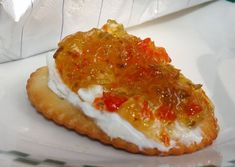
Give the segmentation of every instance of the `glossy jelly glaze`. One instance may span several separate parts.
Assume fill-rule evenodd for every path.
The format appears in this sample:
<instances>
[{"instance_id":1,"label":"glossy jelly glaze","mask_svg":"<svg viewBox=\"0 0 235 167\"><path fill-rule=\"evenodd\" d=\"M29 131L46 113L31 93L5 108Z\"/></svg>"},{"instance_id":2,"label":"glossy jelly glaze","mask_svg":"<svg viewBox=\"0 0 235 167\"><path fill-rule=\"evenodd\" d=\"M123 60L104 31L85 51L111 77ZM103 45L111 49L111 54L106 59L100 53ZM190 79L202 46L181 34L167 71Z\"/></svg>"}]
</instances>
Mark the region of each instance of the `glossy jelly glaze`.
<instances>
[{"instance_id":1,"label":"glossy jelly glaze","mask_svg":"<svg viewBox=\"0 0 235 167\"><path fill-rule=\"evenodd\" d=\"M174 129L179 123L180 126L190 130L194 129L200 121L213 111L213 107L209 103L202 89L200 84L194 84L182 75L179 70L173 67L170 63L170 59L164 48L155 46L154 42L149 37L143 40L134 36L128 34L124 29L122 25L116 23L115 21L110 20L104 25L102 29L93 29L87 32L78 32L67 37L59 43L59 48L54 55L57 70L64 84L72 91L76 93L82 88L88 88L93 85L100 85L103 89L103 95L94 99L92 106L100 111L115 113L128 122L136 129L149 138L162 143L166 146L170 146L171 138L174 138Z\"/></svg>"}]
</instances>

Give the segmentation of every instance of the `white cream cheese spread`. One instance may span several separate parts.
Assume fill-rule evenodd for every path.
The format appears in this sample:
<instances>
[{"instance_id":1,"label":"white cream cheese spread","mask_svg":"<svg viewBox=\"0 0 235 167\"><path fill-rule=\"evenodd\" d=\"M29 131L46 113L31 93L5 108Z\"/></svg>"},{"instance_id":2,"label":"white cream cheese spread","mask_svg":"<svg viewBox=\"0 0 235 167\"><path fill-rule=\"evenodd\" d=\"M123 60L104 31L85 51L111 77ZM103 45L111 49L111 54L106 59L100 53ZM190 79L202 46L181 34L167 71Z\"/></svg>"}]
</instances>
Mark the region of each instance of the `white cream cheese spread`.
<instances>
[{"instance_id":1,"label":"white cream cheese spread","mask_svg":"<svg viewBox=\"0 0 235 167\"><path fill-rule=\"evenodd\" d=\"M48 66L49 70L49 80L48 85L51 90L60 97L65 99L75 106L82 109L84 114L94 119L96 123L106 134L112 138L120 138L132 143L136 144L140 148L156 148L162 151L167 151L175 146L176 143L175 140L176 139L188 145L195 143L200 143L202 139L201 132L200 128L190 129L182 126L175 120L175 126L172 132L170 143L168 147L162 143L148 138L141 132L136 129L127 121L123 119L116 113L112 113L98 110L94 108L92 104L95 98L103 96L103 87L99 85L92 85L88 88L80 88L77 93L70 90L63 82L56 68L55 63L53 56L49 55L47 61Z\"/></svg>"}]
</instances>

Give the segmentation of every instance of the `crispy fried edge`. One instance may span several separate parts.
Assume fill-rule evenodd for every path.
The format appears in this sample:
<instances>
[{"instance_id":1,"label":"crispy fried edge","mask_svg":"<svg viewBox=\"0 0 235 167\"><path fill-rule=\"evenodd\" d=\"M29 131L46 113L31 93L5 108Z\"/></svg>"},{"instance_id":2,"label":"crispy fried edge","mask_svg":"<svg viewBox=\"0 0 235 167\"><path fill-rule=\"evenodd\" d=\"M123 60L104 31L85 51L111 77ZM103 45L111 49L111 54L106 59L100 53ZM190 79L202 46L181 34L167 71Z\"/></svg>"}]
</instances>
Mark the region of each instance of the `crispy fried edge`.
<instances>
[{"instance_id":1,"label":"crispy fried edge","mask_svg":"<svg viewBox=\"0 0 235 167\"><path fill-rule=\"evenodd\" d=\"M170 155L180 155L186 153L191 153L210 145L217 136L219 129L216 119L213 112L204 120L199 125L201 129L203 138L199 144L195 143L188 146L178 140L175 147L166 152L162 152L156 148L145 148L141 149L136 145L132 143L126 141L120 138L111 138L100 129L95 123L92 119L83 114L81 110L75 107L65 100L60 98L49 89L47 85L48 83L48 67L41 67L31 74L26 86L28 97L31 103L35 108L39 112L48 119L52 120L56 123L70 129L74 130L80 134L85 135L93 139L98 140L103 143L111 145L119 149L125 150L132 153L139 153L147 155L161 155L165 156Z\"/></svg>"}]
</instances>

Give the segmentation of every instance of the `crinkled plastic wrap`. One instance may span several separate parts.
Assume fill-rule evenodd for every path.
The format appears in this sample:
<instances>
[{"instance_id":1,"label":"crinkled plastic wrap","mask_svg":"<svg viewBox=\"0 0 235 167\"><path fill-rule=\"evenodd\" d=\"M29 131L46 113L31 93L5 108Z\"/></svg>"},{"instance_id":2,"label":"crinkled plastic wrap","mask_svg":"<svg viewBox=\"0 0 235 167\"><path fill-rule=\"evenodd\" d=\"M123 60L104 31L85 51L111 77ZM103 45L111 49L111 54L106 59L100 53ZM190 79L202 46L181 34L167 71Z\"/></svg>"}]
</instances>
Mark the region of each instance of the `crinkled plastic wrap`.
<instances>
[{"instance_id":1,"label":"crinkled plastic wrap","mask_svg":"<svg viewBox=\"0 0 235 167\"><path fill-rule=\"evenodd\" d=\"M79 31L85 31L93 27L99 27L107 21L107 19L114 19L126 26L133 26L167 14L209 1L209 0L142 0L61 0L22 0L24 1L16 0L0 0L0 63L3 62L24 58L44 52L56 48L60 39L69 34Z\"/></svg>"}]
</instances>

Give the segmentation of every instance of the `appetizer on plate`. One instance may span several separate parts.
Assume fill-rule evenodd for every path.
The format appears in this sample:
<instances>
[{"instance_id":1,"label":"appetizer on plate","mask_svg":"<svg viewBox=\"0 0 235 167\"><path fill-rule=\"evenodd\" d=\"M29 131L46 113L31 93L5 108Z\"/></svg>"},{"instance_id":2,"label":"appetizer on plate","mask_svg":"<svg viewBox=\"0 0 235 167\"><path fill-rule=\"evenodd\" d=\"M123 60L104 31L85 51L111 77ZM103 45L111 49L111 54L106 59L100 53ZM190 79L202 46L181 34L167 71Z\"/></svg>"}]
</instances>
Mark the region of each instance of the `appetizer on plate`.
<instances>
[{"instance_id":1,"label":"appetizer on plate","mask_svg":"<svg viewBox=\"0 0 235 167\"><path fill-rule=\"evenodd\" d=\"M214 116L214 108L212 103L206 95L200 84L195 84L185 77L180 71L170 64L171 60L164 48L156 46L150 38L142 39L127 33L122 25L112 20L110 20L100 29L94 28L86 32L80 32L67 36L60 42L57 50L53 56L48 56L47 67L43 67L32 73L27 83L27 91L29 99L34 107L46 117L61 125L104 143L134 153L140 153L148 155L179 155L185 153L190 153L210 145L217 136L218 130L217 120Z\"/></svg>"}]
</instances>

